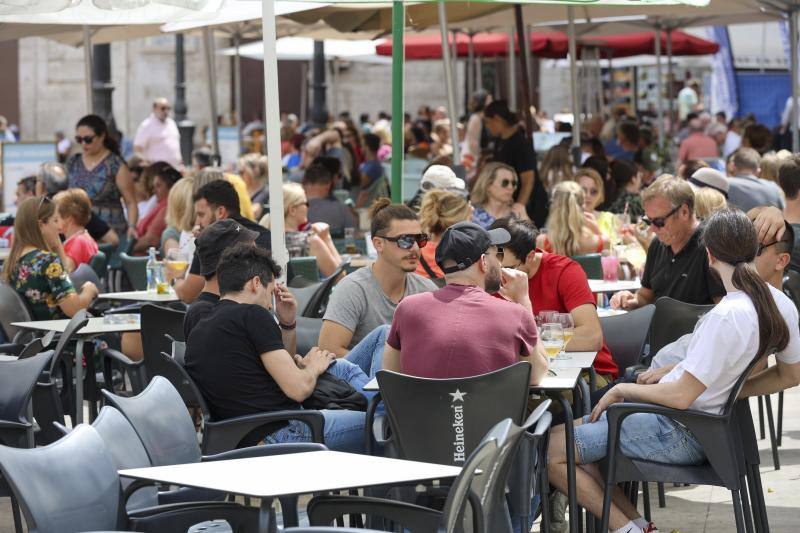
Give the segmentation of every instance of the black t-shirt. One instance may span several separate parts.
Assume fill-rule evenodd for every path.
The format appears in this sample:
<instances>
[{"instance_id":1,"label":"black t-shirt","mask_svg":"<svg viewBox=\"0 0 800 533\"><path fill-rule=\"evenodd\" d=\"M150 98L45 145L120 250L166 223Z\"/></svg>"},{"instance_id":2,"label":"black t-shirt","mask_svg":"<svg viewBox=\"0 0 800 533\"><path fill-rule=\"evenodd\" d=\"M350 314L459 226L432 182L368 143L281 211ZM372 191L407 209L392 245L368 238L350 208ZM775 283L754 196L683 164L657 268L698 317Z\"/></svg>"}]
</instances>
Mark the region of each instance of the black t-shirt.
<instances>
[{"instance_id":1,"label":"black t-shirt","mask_svg":"<svg viewBox=\"0 0 800 533\"><path fill-rule=\"evenodd\" d=\"M266 309L257 305L242 304L229 300L222 299L214 305L210 313L196 325L188 338L185 359L185 367L191 378L195 380L215 419L225 419L252 414L282 410L299 409L300 404L288 398L265 368L260 357L263 353L284 349L280 330L272 314Z\"/></svg>"},{"instance_id":2,"label":"black t-shirt","mask_svg":"<svg viewBox=\"0 0 800 533\"><path fill-rule=\"evenodd\" d=\"M188 339L189 335L196 325L210 313L214 306L219 300L219 296L208 292L203 291L191 304L185 315L183 326L184 330L184 338Z\"/></svg>"},{"instance_id":3,"label":"black t-shirt","mask_svg":"<svg viewBox=\"0 0 800 533\"><path fill-rule=\"evenodd\" d=\"M546 221L548 212L548 198L547 193L538 176L537 161L536 153L532 143L520 127L508 139L496 138L494 142L493 161L505 163L514 168L518 175L528 171L534 171L534 185L532 193L526 206L529 215L537 227L543 227ZM517 198L519 191L518 188L513 197Z\"/></svg>"},{"instance_id":4,"label":"black t-shirt","mask_svg":"<svg viewBox=\"0 0 800 533\"><path fill-rule=\"evenodd\" d=\"M94 240L99 242L102 237L110 230L110 226L101 218L94 213L92 213L89 221L86 225L86 229L89 234Z\"/></svg>"},{"instance_id":5,"label":"black t-shirt","mask_svg":"<svg viewBox=\"0 0 800 533\"><path fill-rule=\"evenodd\" d=\"M700 243L701 228L697 228L686 246L676 254L672 253L672 248L655 239L649 247L643 276L641 282L642 286L653 290L656 299L667 296L682 302L701 305L713 304L713 297L723 297L726 292L721 282L710 270L705 248Z\"/></svg>"},{"instance_id":6,"label":"black t-shirt","mask_svg":"<svg viewBox=\"0 0 800 533\"><path fill-rule=\"evenodd\" d=\"M229 218L231 218L246 228L256 232L259 234L255 241L257 246L271 252L271 238L270 231L262 226L244 217L238 216L234 216ZM200 275L201 269L201 265L197 249L195 249L191 266L189 272L191 274Z\"/></svg>"},{"instance_id":7,"label":"black t-shirt","mask_svg":"<svg viewBox=\"0 0 800 533\"><path fill-rule=\"evenodd\" d=\"M791 225L794 231L794 238L795 238L793 250L790 251L790 256L791 256L789 268L795 271L800 273L800 224L792 223Z\"/></svg>"}]
</instances>

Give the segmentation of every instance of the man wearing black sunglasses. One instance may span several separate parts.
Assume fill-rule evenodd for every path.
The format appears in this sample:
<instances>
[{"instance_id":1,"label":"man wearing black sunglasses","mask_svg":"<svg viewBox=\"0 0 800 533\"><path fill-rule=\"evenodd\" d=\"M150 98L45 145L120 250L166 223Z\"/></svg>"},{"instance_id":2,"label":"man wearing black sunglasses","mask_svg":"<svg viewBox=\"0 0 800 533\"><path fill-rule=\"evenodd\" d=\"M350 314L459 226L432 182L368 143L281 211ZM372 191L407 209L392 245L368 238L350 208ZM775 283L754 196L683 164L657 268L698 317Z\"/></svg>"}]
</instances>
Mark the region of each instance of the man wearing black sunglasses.
<instances>
[{"instance_id":1,"label":"man wearing black sunglasses","mask_svg":"<svg viewBox=\"0 0 800 533\"><path fill-rule=\"evenodd\" d=\"M640 289L634 294L628 291L622 291L614 295L611 300L612 307L630 310L652 303L663 295L683 302L704 305L718 302L726 292L720 282L710 271L706 252L700 241L699 223L694 213L694 192L687 181L670 176L663 176L642 192L645 215L641 220L651 228L656 238L649 247Z\"/></svg>"}]
</instances>

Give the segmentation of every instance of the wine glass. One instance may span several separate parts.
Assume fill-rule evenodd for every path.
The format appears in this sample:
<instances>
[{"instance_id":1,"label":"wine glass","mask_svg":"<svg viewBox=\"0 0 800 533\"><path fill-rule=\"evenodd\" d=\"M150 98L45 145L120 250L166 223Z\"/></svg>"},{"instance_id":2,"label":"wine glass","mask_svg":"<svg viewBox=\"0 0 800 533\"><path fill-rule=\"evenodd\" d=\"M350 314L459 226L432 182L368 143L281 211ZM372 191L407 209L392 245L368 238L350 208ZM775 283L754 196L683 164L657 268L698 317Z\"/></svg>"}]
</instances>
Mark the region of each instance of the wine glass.
<instances>
[{"instance_id":1,"label":"wine glass","mask_svg":"<svg viewBox=\"0 0 800 533\"><path fill-rule=\"evenodd\" d=\"M185 273L189 266L190 256L187 251L177 248L168 249L165 260L166 277L170 279L180 279L184 277Z\"/></svg>"},{"instance_id":2,"label":"wine glass","mask_svg":"<svg viewBox=\"0 0 800 533\"><path fill-rule=\"evenodd\" d=\"M562 327L564 342L564 346L565 348L574 336L574 321L570 313L557 313L554 318L554 322L559 323Z\"/></svg>"},{"instance_id":3,"label":"wine glass","mask_svg":"<svg viewBox=\"0 0 800 533\"><path fill-rule=\"evenodd\" d=\"M560 323L544 323L541 328L541 340L546 353L551 361L554 360L564 347L564 333Z\"/></svg>"}]
</instances>

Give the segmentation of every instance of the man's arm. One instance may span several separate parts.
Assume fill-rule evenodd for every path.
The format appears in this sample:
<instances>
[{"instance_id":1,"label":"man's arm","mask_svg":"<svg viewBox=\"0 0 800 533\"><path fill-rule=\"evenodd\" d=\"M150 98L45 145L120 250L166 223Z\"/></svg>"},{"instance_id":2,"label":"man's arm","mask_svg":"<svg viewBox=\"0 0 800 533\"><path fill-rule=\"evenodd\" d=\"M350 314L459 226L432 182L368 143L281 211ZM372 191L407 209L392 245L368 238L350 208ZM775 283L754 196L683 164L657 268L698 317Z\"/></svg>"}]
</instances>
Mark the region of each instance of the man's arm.
<instances>
[{"instance_id":1,"label":"man's arm","mask_svg":"<svg viewBox=\"0 0 800 533\"><path fill-rule=\"evenodd\" d=\"M318 376L325 372L335 358L334 354L316 348L311 350L306 357L296 360L284 349L267 352L260 355L263 366L287 397L297 402L302 402L313 393Z\"/></svg>"},{"instance_id":2,"label":"man's arm","mask_svg":"<svg viewBox=\"0 0 800 533\"><path fill-rule=\"evenodd\" d=\"M548 368L548 361L543 346L538 338L536 343L529 355L519 357L520 361L526 361L532 364L530 379L530 385L538 385L546 375ZM386 355L384 351L384 362Z\"/></svg>"},{"instance_id":3,"label":"man's arm","mask_svg":"<svg viewBox=\"0 0 800 533\"><path fill-rule=\"evenodd\" d=\"M401 372L401 356L400 351L392 347L390 344L386 343L384 348L381 365L382 369L388 370L396 372Z\"/></svg>"},{"instance_id":4,"label":"man's arm","mask_svg":"<svg viewBox=\"0 0 800 533\"><path fill-rule=\"evenodd\" d=\"M574 325L574 335L567 346L570 351L597 351L602 348L603 340L603 336L602 331L597 313L596 307L591 304L584 304L573 309L570 313L573 319Z\"/></svg>"},{"instance_id":5,"label":"man's arm","mask_svg":"<svg viewBox=\"0 0 800 533\"><path fill-rule=\"evenodd\" d=\"M644 306L654 302L655 298L654 292L650 289L642 286L635 294L628 291L621 291L613 295L610 302L611 308L618 309L633 310Z\"/></svg>"},{"instance_id":6,"label":"man's arm","mask_svg":"<svg viewBox=\"0 0 800 533\"><path fill-rule=\"evenodd\" d=\"M330 320L324 320L319 337L319 344L320 348L334 353L338 357L343 357L347 355L349 351L348 347L353 337L353 331L338 323Z\"/></svg>"},{"instance_id":7,"label":"man's arm","mask_svg":"<svg viewBox=\"0 0 800 533\"><path fill-rule=\"evenodd\" d=\"M174 288L175 292L182 302L186 304L191 304L198 296L202 291L205 284L205 281L203 277L199 275L190 273L183 279L177 279Z\"/></svg>"},{"instance_id":8,"label":"man's arm","mask_svg":"<svg viewBox=\"0 0 800 533\"><path fill-rule=\"evenodd\" d=\"M777 364L752 376L746 381L740 394L740 398L765 395L781 391L796 386L800 383L800 362L792 364L784 363L777 359Z\"/></svg>"},{"instance_id":9,"label":"man's arm","mask_svg":"<svg viewBox=\"0 0 800 533\"><path fill-rule=\"evenodd\" d=\"M527 170L529 171L524 171L519 174L520 186L518 197L516 203L527 205L534 188L535 175L533 170Z\"/></svg>"}]
</instances>

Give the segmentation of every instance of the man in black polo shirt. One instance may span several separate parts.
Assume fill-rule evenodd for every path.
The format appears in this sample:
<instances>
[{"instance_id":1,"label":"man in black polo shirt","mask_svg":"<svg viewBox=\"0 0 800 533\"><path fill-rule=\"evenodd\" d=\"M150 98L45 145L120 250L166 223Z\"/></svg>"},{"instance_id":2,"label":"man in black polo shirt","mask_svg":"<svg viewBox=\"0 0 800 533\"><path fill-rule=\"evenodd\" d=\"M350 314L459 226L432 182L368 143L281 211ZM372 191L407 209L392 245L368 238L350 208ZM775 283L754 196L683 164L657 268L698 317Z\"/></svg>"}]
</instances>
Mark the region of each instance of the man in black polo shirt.
<instances>
[{"instance_id":1,"label":"man in black polo shirt","mask_svg":"<svg viewBox=\"0 0 800 533\"><path fill-rule=\"evenodd\" d=\"M670 176L665 176L657 180L641 193L645 212L643 220L653 228L656 238L649 247L640 289L634 294L628 291L621 291L611 298L611 307L631 310L654 302L664 295L680 301L693 304L703 304L717 303L725 294L724 285L710 272L706 250L700 241L699 223L694 214L694 192L687 181Z\"/></svg>"}]
</instances>

